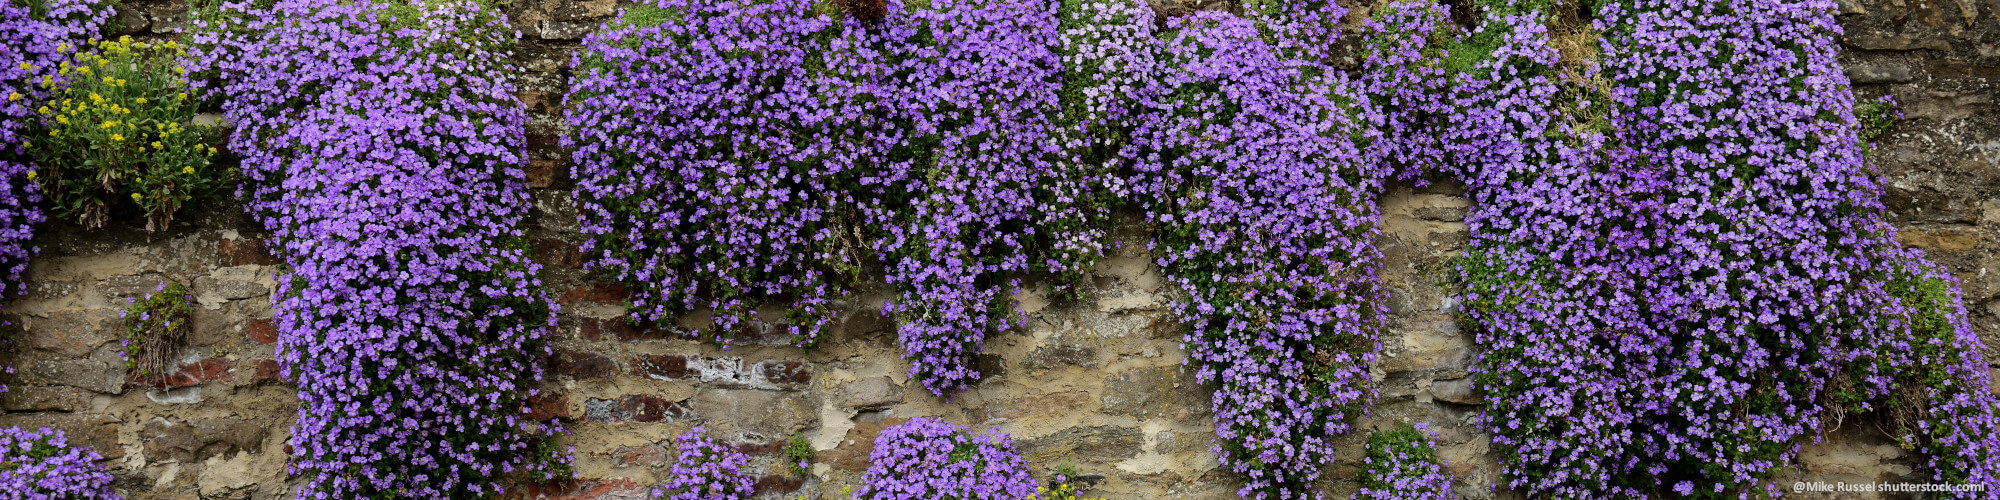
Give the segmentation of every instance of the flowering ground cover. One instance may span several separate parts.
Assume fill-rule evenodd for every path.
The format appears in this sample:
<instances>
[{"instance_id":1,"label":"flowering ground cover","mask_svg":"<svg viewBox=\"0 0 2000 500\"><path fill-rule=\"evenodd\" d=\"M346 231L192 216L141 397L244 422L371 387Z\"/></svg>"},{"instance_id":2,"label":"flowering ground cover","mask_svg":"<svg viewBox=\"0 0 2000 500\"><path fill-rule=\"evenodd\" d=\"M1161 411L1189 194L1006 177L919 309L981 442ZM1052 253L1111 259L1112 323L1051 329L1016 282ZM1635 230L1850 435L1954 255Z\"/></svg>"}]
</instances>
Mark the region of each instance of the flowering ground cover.
<instances>
[{"instance_id":1,"label":"flowering ground cover","mask_svg":"<svg viewBox=\"0 0 2000 500\"><path fill-rule=\"evenodd\" d=\"M275 234L289 268L274 299L279 333L278 358L285 377L296 381L302 402L292 434L292 472L305 477L299 495L311 498L485 497L497 493L504 478L541 479L565 474L566 462L542 437L561 428L526 420L523 402L540 376L555 311L523 249L521 219L529 206L523 171L525 110L515 98L508 55L517 34L497 11L475 3L288 0L266 7L229 3L203 18L194 60L204 79L196 84L220 97L227 119L236 126L230 145L242 158L250 209Z\"/></svg>"},{"instance_id":2,"label":"flowering ground cover","mask_svg":"<svg viewBox=\"0 0 2000 500\"><path fill-rule=\"evenodd\" d=\"M1361 487L1352 499L1409 500L1452 500L1460 497L1451 489L1452 476L1443 470L1445 462L1437 455L1435 437L1422 422L1414 425L1407 424L1395 429L1374 432L1369 436L1357 482Z\"/></svg>"},{"instance_id":3,"label":"flowering ground cover","mask_svg":"<svg viewBox=\"0 0 2000 500\"><path fill-rule=\"evenodd\" d=\"M975 436L962 427L940 420L920 417L886 429L877 437L870 455L870 465L863 478L865 486L853 495L858 500L902 500L919 498L945 500L1019 500L1036 494L1036 483L1030 476L1026 462L1014 449L1008 436L997 432Z\"/></svg>"}]
</instances>

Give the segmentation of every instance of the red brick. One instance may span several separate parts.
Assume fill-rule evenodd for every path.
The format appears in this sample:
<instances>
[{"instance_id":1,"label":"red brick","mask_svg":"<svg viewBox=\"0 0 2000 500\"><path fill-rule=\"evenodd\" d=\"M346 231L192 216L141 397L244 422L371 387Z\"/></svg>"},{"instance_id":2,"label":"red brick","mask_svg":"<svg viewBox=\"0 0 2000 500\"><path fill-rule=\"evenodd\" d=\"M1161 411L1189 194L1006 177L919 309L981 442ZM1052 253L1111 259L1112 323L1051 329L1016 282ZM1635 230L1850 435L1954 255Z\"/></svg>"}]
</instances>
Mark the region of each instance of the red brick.
<instances>
[{"instance_id":1,"label":"red brick","mask_svg":"<svg viewBox=\"0 0 2000 500\"><path fill-rule=\"evenodd\" d=\"M788 493L797 491L804 486L804 478L785 475L766 474L756 478L753 489L757 494L780 493Z\"/></svg>"},{"instance_id":2,"label":"red brick","mask_svg":"<svg viewBox=\"0 0 2000 500\"><path fill-rule=\"evenodd\" d=\"M256 239L222 239L218 245L218 260L220 266L227 267L245 265L277 265L283 261L275 257L267 249L264 240Z\"/></svg>"},{"instance_id":3,"label":"red brick","mask_svg":"<svg viewBox=\"0 0 2000 500\"><path fill-rule=\"evenodd\" d=\"M664 354L660 355L642 354L633 359L633 366L632 373L636 376L645 376L667 380L682 380L690 378L692 374L689 370L686 356L675 354Z\"/></svg>"},{"instance_id":4,"label":"red brick","mask_svg":"<svg viewBox=\"0 0 2000 500\"><path fill-rule=\"evenodd\" d=\"M757 364L756 368L757 374L768 383L781 388L794 389L804 388L811 380L811 375L808 365L802 361L794 360L765 360Z\"/></svg>"},{"instance_id":5,"label":"red brick","mask_svg":"<svg viewBox=\"0 0 2000 500\"><path fill-rule=\"evenodd\" d=\"M245 327L245 331L246 335L249 339L258 343L267 345L276 343L278 332L273 319L257 319L249 322Z\"/></svg>"},{"instance_id":6,"label":"red brick","mask_svg":"<svg viewBox=\"0 0 2000 500\"><path fill-rule=\"evenodd\" d=\"M289 382L283 379L282 371L277 361L270 359L256 360L253 364L255 373L251 379L252 383L260 385L268 383L289 384Z\"/></svg>"},{"instance_id":7,"label":"red brick","mask_svg":"<svg viewBox=\"0 0 2000 500\"><path fill-rule=\"evenodd\" d=\"M162 377L156 375L142 376L128 376L127 387L149 386L154 387L183 387L196 386L209 381L230 381L233 364L230 360L218 358L209 358L192 363L182 364L172 373Z\"/></svg>"},{"instance_id":8,"label":"red brick","mask_svg":"<svg viewBox=\"0 0 2000 500\"><path fill-rule=\"evenodd\" d=\"M552 365L553 370L556 374L581 379L601 379L613 377L618 371L614 361L603 355L589 352L567 351L559 351L554 358Z\"/></svg>"},{"instance_id":9,"label":"red brick","mask_svg":"<svg viewBox=\"0 0 2000 500\"><path fill-rule=\"evenodd\" d=\"M620 284L607 284L599 283L579 286L570 290L563 295L559 301L563 305L569 305L580 300L584 300L611 305L618 305L626 303L631 294L627 288Z\"/></svg>"},{"instance_id":10,"label":"red brick","mask_svg":"<svg viewBox=\"0 0 2000 500\"><path fill-rule=\"evenodd\" d=\"M545 390L537 394L527 397L525 402L529 409L528 418L540 422L545 422L555 419L568 419L571 415L568 405L568 394L564 392L558 392Z\"/></svg>"}]
</instances>

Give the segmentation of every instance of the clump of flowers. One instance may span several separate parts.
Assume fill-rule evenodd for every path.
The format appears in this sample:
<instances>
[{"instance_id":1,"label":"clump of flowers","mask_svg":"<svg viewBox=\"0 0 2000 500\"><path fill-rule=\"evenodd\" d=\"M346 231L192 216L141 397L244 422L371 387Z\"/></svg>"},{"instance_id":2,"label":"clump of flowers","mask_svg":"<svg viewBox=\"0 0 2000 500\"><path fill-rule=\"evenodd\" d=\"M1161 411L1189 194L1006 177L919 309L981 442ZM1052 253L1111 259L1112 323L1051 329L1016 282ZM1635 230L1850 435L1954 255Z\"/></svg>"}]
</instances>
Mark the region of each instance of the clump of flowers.
<instances>
[{"instance_id":1,"label":"clump of flowers","mask_svg":"<svg viewBox=\"0 0 2000 500\"><path fill-rule=\"evenodd\" d=\"M303 477L301 496L347 498L480 497L498 494L502 478L545 479L566 469L542 439L562 428L528 420L525 401L542 372L556 311L524 250L522 220L531 205L524 185L525 111L515 97L509 53L517 35L498 11L470 2L284 0L267 7L226 3L215 17L200 20L193 57L203 76L194 86L222 98L225 117L236 125L230 148L242 155L251 210L275 235L291 268L274 299L279 333L278 359L286 377L297 381L301 405L293 433L292 471Z\"/></svg>"},{"instance_id":2,"label":"clump of flowers","mask_svg":"<svg viewBox=\"0 0 2000 500\"><path fill-rule=\"evenodd\" d=\"M54 93L47 104L37 109L44 129L31 144L31 152L39 161L38 178L58 217L73 218L86 227L100 227L108 220L111 207L128 199L145 214L148 230L165 229L175 213L186 202L213 194L221 184L222 173L210 159L218 151L210 142L216 138L208 125L193 123L197 102L183 78L186 49L173 41L151 43L124 38L93 42L89 51L77 51L57 68L62 79L45 78L41 85Z\"/></svg>"},{"instance_id":3,"label":"clump of flowers","mask_svg":"<svg viewBox=\"0 0 2000 500\"><path fill-rule=\"evenodd\" d=\"M697 427L676 437L679 453L677 461L668 473L671 478L664 486L665 490L654 490L651 495L657 499L663 496L672 500L745 500L752 497L754 480L741 469L749 462L747 455L711 440L703 427Z\"/></svg>"},{"instance_id":4,"label":"clump of flowers","mask_svg":"<svg viewBox=\"0 0 2000 500\"><path fill-rule=\"evenodd\" d=\"M919 417L884 430L876 439L870 455L870 466L863 476L864 487L854 494L857 500L899 500L922 499L955 500L1016 500L1034 495L1037 485L1029 475L1026 462L1014 449L1008 436L996 432L974 437L963 428L945 421Z\"/></svg>"},{"instance_id":5,"label":"clump of flowers","mask_svg":"<svg viewBox=\"0 0 2000 500\"><path fill-rule=\"evenodd\" d=\"M885 310L896 317L913 376L940 396L965 387L980 376L972 365L986 334L1015 324L1010 293L1024 273L1047 271L1078 278L1098 252L1100 210L1077 207L1078 200L1097 196L1076 168L1056 168L1061 153L1053 123L1059 91L1055 24L1037 21L1052 14L1035 2L933 2L923 6L888 4L880 17L824 10L804 0L700 4L670 0L636 10L585 41L569 122L586 133L574 140L583 224L602 265L641 287L632 319L662 323L688 311L711 310L718 341L760 302L781 297L795 300L786 322L806 345L831 317L830 304L862 269L880 265L900 295Z\"/></svg>"},{"instance_id":6,"label":"clump of flowers","mask_svg":"<svg viewBox=\"0 0 2000 500\"><path fill-rule=\"evenodd\" d=\"M821 101L812 65L821 64L817 36L832 21L812 14L806 1L722 2L665 1L632 7L621 19L586 37L572 82L568 120L580 133L564 139L574 149L576 188L588 252L601 253L592 263L639 287L630 306L633 321L670 325L689 312L707 310L714 339L723 342L765 302L783 296L793 308L781 322L805 345L810 345L834 315L830 301L846 294L845 286L859 270L866 242L859 233L858 207L844 190L856 181L847 164L827 161L841 144L833 135L841 125Z\"/></svg>"},{"instance_id":7,"label":"clump of flowers","mask_svg":"<svg viewBox=\"0 0 2000 500\"><path fill-rule=\"evenodd\" d=\"M70 446L62 431L45 428L30 430L10 427L0 429L0 497L26 499L56 498L82 500L111 500L119 498L110 488L115 478L96 463L104 458L87 448Z\"/></svg>"},{"instance_id":8,"label":"clump of flowers","mask_svg":"<svg viewBox=\"0 0 2000 500\"><path fill-rule=\"evenodd\" d=\"M133 300L124 312L125 338L120 342L123 348L120 354L127 362L127 367L141 377L155 377L160 381L174 369L179 348L185 343L190 321L192 297L186 286L178 283L162 283L158 289L143 300Z\"/></svg>"},{"instance_id":9,"label":"clump of flowers","mask_svg":"<svg viewBox=\"0 0 2000 500\"><path fill-rule=\"evenodd\" d=\"M1396 429L1374 432L1369 436L1358 480L1361 488L1352 498L1356 499L1405 500L1451 500L1459 497L1451 488L1451 475L1443 470L1445 464L1436 454L1435 437L1422 422L1414 426L1404 425Z\"/></svg>"},{"instance_id":10,"label":"clump of flowers","mask_svg":"<svg viewBox=\"0 0 2000 500\"><path fill-rule=\"evenodd\" d=\"M1363 131L1351 85L1291 38L1311 30L1287 17L1249 19L1205 11L1172 21L1160 57L1162 95L1137 119L1135 185L1157 230L1153 247L1167 275L1186 292L1188 299L1174 308L1192 327L1186 343L1199 380L1218 385L1213 404L1223 464L1246 479L1241 495L1251 498L1311 498L1322 464L1331 461L1336 439L1375 397L1367 368L1378 348L1376 338L1384 317L1378 269L1376 197L1382 188L1375 162L1357 146Z\"/></svg>"},{"instance_id":11,"label":"clump of flowers","mask_svg":"<svg viewBox=\"0 0 2000 500\"><path fill-rule=\"evenodd\" d=\"M1417 139L1398 144L1410 170L1436 169L1465 181L1476 208L1467 218L1473 237L1461 266L1466 313L1485 351L1478 380L1493 402L1485 417L1507 459L1510 484L1537 496L1740 496L1796 458L1800 446L1854 414L1871 412L1895 422L1938 480L2000 487L1990 458L2000 447L2000 405L1988 391L1978 340L1966 324L1949 277L1895 243L1864 161L1854 102L1836 64L1831 7L1827 5L1718 1L1699 6L1645 1L1601 4L1578 14L1541 2L1486 2L1482 27L1472 33L1428 34L1386 44L1371 65L1386 72L1447 74L1443 92L1377 94L1432 102L1407 109L1450 110L1452 121L1417 112L1394 117ZM1442 6L1412 6L1384 15L1385 25L1426 19L1442 25Z\"/></svg>"}]
</instances>

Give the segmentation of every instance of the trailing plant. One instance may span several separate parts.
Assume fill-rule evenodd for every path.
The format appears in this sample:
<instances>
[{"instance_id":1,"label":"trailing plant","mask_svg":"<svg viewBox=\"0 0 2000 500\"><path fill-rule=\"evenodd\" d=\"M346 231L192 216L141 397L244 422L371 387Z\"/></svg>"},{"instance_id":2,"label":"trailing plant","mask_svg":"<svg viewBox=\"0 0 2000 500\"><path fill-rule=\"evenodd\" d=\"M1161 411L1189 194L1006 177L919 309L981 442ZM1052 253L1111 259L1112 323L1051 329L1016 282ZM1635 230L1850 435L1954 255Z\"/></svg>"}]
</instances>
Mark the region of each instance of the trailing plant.
<instances>
[{"instance_id":1,"label":"trailing plant","mask_svg":"<svg viewBox=\"0 0 2000 500\"><path fill-rule=\"evenodd\" d=\"M853 495L857 500L895 500L918 499L957 500L1018 500L1033 495L1037 487L1034 480L1029 476L1025 460L1014 450L1010 439L996 430L986 435L974 436L961 427L945 421L920 417L884 430L876 439L870 455L870 465L863 477L864 486Z\"/></svg>"},{"instance_id":2,"label":"trailing plant","mask_svg":"<svg viewBox=\"0 0 2000 500\"><path fill-rule=\"evenodd\" d=\"M979 377L972 365L986 334L1018 323L1009 295L1027 272L1052 272L1078 279L1098 250L1102 210L1078 208L1074 200L1096 197L1081 168L1058 168L1056 29L1043 6L1030 2L931 2L920 5L887 4L879 17L796 0L699 4L670 0L629 11L587 42L574 64L581 75L572 90L571 125L587 132L574 140L583 224L599 263L642 290L631 315L638 322L669 322L686 312L711 311L713 337L720 342L762 302L785 297L794 306L782 321L806 346L831 318L831 301L846 296L856 275L879 264L900 295L884 310L896 317L913 376L939 396L965 387Z\"/></svg>"},{"instance_id":3,"label":"trailing plant","mask_svg":"<svg viewBox=\"0 0 2000 500\"><path fill-rule=\"evenodd\" d=\"M0 498L21 500L55 498L81 500L113 500L119 498L110 487L115 478L97 463L104 458L84 447L70 445L62 431L45 428L31 431L12 427L0 428Z\"/></svg>"},{"instance_id":4,"label":"trailing plant","mask_svg":"<svg viewBox=\"0 0 2000 500\"><path fill-rule=\"evenodd\" d=\"M1185 341L1198 379L1218 387L1213 399L1222 465L1246 479L1240 494L1248 498L1313 498L1322 464L1332 461L1336 437L1350 430L1349 419L1364 413L1375 394L1367 368L1378 349L1376 338L1385 316L1377 274L1380 256L1375 246L1381 176L1372 157L1361 149L1363 102L1351 83L1329 68L1302 38L1317 32L1310 20L1340 17L1338 5L1316 4L1319 14L1247 19L1210 11L1172 20L1159 56L1161 95L1137 117L1135 187L1156 230L1153 248L1167 276L1188 295L1174 310L1192 328Z\"/></svg>"},{"instance_id":5,"label":"trailing plant","mask_svg":"<svg viewBox=\"0 0 2000 500\"><path fill-rule=\"evenodd\" d=\"M1406 29L1363 69L1392 75L1443 74L1440 93L1387 86L1379 95L1432 101L1411 108L1454 114L1449 122L1414 113L1397 117L1410 137L1395 137L1408 170L1436 169L1465 181L1476 208L1467 218L1473 237L1460 264L1465 314L1484 350L1477 381L1493 403L1485 415L1512 485L1538 497L1748 496L1797 457L1800 446L1858 411L1901 415L1911 448L1921 450L1936 478L1996 486L1992 463L1968 459L2000 449L1999 405L1987 391L1979 344L1951 297L1948 277L1897 245L1881 215L1880 188L1868 175L1851 94L1834 60L1832 12L1826 5L1755 1L1714 1L1690 5L1636 0L1579 6L1545 2L1483 2L1484 24L1473 34L1452 33L1439 5L1394 6L1381 25L1432 22L1441 36Z\"/></svg>"},{"instance_id":6,"label":"trailing plant","mask_svg":"<svg viewBox=\"0 0 2000 500\"><path fill-rule=\"evenodd\" d=\"M1351 498L1358 499L1406 500L1410 499L1447 500L1459 498L1451 487L1452 477L1442 469L1445 464L1436 454L1435 437L1422 422L1415 425L1405 424L1395 429L1376 431L1369 435L1357 481L1362 488Z\"/></svg>"},{"instance_id":7,"label":"trailing plant","mask_svg":"<svg viewBox=\"0 0 2000 500\"><path fill-rule=\"evenodd\" d=\"M754 479L741 470L748 462L747 455L711 440L703 427L697 427L676 437L679 452L678 459L667 475L671 478L664 486L664 490L656 489L651 492L654 498L666 497L672 500L746 500L753 496Z\"/></svg>"},{"instance_id":8,"label":"trailing plant","mask_svg":"<svg viewBox=\"0 0 2000 500\"><path fill-rule=\"evenodd\" d=\"M125 334L121 342L121 357L126 360L128 371L134 371L142 379L151 378L164 384L165 378L175 369L179 349L185 344L190 322L192 296L184 285L177 283L162 283L158 289L143 300L133 300L123 313Z\"/></svg>"},{"instance_id":9,"label":"trailing plant","mask_svg":"<svg viewBox=\"0 0 2000 500\"><path fill-rule=\"evenodd\" d=\"M145 214L149 231L166 228L176 211L187 202L213 195L222 184L223 173L210 159L218 150L210 143L219 138L208 125L193 123L198 100L190 95L181 64L187 50L174 41L151 43L124 38L91 43L93 50L77 52L57 69L66 80L45 79L43 86L55 94L38 110L45 133L38 133L29 150L38 159L41 187L60 218L73 218L86 227L100 227L108 220L111 207L128 199Z\"/></svg>"},{"instance_id":10,"label":"trailing plant","mask_svg":"<svg viewBox=\"0 0 2000 500\"><path fill-rule=\"evenodd\" d=\"M527 420L525 401L541 376L556 309L536 276L538 268L525 254L522 219L530 206L524 179L525 111L514 95L509 54L517 34L497 10L470 2L283 0L270 5L224 4L215 18L199 21L192 58L205 76L193 85L221 98L225 117L236 126L229 148L242 156L250 209L274 234L291 269L274 297L280 367L298 386L301 405L292 433L292 472L302 477L301 496L352 498L474 498L498 495L502 479L547 479L565 475L567 458L543 444L561 425Z\"/></svg>"}]
</instances>

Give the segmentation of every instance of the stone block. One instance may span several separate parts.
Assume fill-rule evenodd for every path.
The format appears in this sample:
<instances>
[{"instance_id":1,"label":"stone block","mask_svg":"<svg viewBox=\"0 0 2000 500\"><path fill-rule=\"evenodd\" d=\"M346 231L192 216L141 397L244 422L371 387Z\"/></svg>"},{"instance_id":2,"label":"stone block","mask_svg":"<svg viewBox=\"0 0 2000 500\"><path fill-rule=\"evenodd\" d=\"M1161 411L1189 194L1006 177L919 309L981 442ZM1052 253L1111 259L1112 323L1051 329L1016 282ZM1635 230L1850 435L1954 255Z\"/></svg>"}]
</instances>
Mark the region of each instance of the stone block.
<instances>
[{"instance_id":1,"label":"stone block","mask_svg":"<svg viewBox=\"0 0 2000 500\"><path fill-rule=\"evenodd\" d=\"M641 446L625 446L614 449L610 453L614 467L650 467L662 465L668 462L669 453L665 447L655 443L649 443Z\"/></svg>"},{"instance_id":2,"label":"stone block","mask_svg":"<svg viewBox=\"0 0 2000 500\"><path fill-rule=\"evenodd\" d=\"M740 433L752 433L764 436L785 436L812 427L818 419L818 403L803 392L723 389L704 389L696 395L694 406L701 410L712 426Z\"/></svg>"},{"instance_id":3,"label":"stone block","mask_svg":"<svg viewBox=\"0 0 2000 500\"><path fill-rule=\"evenodd\" d=\"M29 386L15 385L7 388L7 392L0 394L0 409L11 412L37 412L42 411L73 412L88 409L93 394L82 389L72 387L50 386Z\"/></svg>"},{"instance_id":4,"label":"stone block","mask_svg":"<svg viewBox=\"0 0 2000 500\"><path fill-rule=\"evenodd\" d=\"M115 312L106 310L70 311L52 313L46 318L27 316L19 317L21 329L29 347L49 352L63 358L84 358L100 347L117 339L122 331L122 322Z\"/></svg>"},{"instance_id":5,"label":"stone block","mask_svg":"<svg viewBox=\"0 0 2000 500\"><path fill-rule=\"evenodd\" d=\"M1473 386L1473 379L1468 377L1452 380L1434 381L1431 388L1433 396L1437 400L1466 405L1482 405L1486 402L1483 391Z\"/></svg>"},{"instance_id":6,"label":"stone block","mask_svg":"<svg viewBox=\"0 0 2000 500\"><path fill-rule=\"evenodd\" d=\"M1858 84L1907 83L1914 80L1914 76L1910 67L1904 64L1888 62L1866 62L1849 65L1844 69L1853 83Z\"/></svg>"},{"instance_id":7,"label":"stone block","mask_svg":"<svg viewBox=\"0 0 2000 500\"><path fill-rule=\"evenodd\" d=\"M904 389L885 376L868 378L842 383L834 390L834 401L839 407L852 410L884 408L902 403L904 399Z\"/></svg>"},{"instance_id":8,"label":"stone block","mask_svg":"<svg viewBox=\"0 0 2000 500\"><path fill-rule=\"evenodd\" d=\"M1157 418L1185 420L1207 415L1211 405L1210 391L1197 382L1191 373L1187 373L1181 365L1130 369L1106 378L1100 402L1104 413L1125 416L1143 420Z\"/></svg>"},{"instance_id":9,"label":"stone block","mask_svg":"<svg viewBox=\"0 0 2000 500\"><path fill-rule=\"evenodd\" d=\"M583 380L605 379L610 378L618 372L616 364L609 357L593 352L569 351L558 351L552 359L551 369L555 374Z\"/></svg>"},{"instance_id":10,"label":"stone block","mask_svg":"<svg viewBox=\"0 0 2000 500\"><path fill-rule=\"evenodd\" d=\"M585 418L589 420L608 423L619 422L669 422L691 420L695 414L692 404L689 400L667 401L659 396L644 394L623 396L617 399L588 398L585 403Z\"/></svg>"},{"instance_id":11,"label":"stone block","mask_svg":"<svg viewBox=\"0 0 2000 500\"><path fill-rule=\"evenodd\" d=\"M1088 463L1113 464L1137 455L1141 450L1143 435L1138 428L1113 426L1094 426L1090 427L1070 427L1042 437L1015 440L1016 447L1031 464L1055 464L1067 459Z\"/></svg>"}]
</instances>

